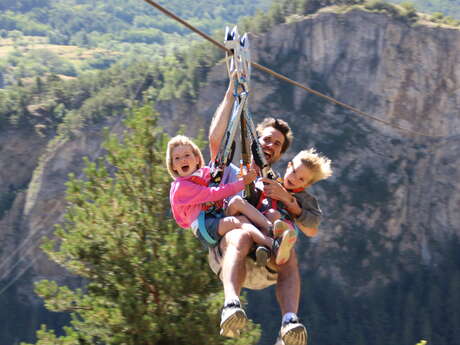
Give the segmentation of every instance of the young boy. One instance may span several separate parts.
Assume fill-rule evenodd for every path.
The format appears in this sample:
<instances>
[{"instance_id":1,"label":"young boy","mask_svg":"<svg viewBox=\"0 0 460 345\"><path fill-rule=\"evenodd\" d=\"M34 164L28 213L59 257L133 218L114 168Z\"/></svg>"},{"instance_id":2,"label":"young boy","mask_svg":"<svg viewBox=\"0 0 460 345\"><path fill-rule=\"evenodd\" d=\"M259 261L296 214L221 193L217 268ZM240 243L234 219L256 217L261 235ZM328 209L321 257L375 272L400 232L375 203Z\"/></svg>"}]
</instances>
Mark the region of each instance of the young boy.
<instances>
[{"instance_id":1,"label":"young boy","mask_svg":"<svg viewBox=\"0 0 460 345\"><path fill-rule=\"evenodd\" d=\"M301 151L289 162L283 180L282 187L275 181L265 178L261 180L264 182L263 192L267 198L271 198L274 201L270 206L266 199L261 209L269 220L273 221L282 217L291 219L304 234L311 237L317 234L319 223L322 214L317 199L307 192L307 188L319 181L328 178L332 175L331 160L324 156L318 153L313 149ZM274 234L275 237L280 236L279 232Z\"/></svg>"}]
</instances>

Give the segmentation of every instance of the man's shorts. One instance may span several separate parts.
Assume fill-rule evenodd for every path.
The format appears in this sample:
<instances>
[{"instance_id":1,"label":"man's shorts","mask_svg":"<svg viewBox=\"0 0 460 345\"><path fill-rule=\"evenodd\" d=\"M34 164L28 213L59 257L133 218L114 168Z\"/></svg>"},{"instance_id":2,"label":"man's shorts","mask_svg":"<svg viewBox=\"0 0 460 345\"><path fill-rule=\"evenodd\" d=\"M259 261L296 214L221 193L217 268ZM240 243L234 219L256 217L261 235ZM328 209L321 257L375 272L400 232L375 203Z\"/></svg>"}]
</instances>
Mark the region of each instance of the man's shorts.
<instances>
[{"instance_id":1,"label":"man's shorts","mask_svg":"<svg viewBox=\"0 0 460 345\"><path fill-rule=\"evenodd\" d=\"M247 256L245 260L246 272L246 277L242 287L254 290L260 290L270 286L276 284L278 275L277 272L273 271L266 267L262 267L257 265L254 259ZM208 257L208 261L211 268L216 275L222 280L222 272L221 267L223 258L219 245L209 248Z\"/></svg>"},{"instance_id":2,"label":"man's shorts","mask_svg":"<svg viewBox=\"0 0 460 345\"><path fill-rule=\"evenodd\" d=\"M222 237L219 235L218 230L220 220L224 217L223 211L215 212L217 211L210 212L206 212L202 211L197 219L191 224L191 228L193 233L206 248L211 248L217 246Z\"/></svg>"}]
</instances>

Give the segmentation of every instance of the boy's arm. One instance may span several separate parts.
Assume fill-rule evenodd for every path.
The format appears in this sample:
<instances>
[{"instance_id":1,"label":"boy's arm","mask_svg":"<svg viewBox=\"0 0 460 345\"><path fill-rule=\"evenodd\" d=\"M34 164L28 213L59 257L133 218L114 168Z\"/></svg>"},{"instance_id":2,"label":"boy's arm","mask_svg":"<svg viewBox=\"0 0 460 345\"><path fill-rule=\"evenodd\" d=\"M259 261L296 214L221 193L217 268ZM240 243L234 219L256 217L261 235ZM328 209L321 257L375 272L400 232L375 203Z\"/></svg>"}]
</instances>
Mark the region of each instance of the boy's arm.
<instances>
[{"instance_id":1,"label":"boy's arm","mask_svg":"<svg viewBox=\"0 0 460 345\"><path fill-rule=\"evenodd\" d=\"M318 228L308 227L303 226L301 223L296 222L297 227L307 236L309 237L313 237L317 235L318 231Z\"/></svg>"},{"instance_id":2,"label":"boy's arm","mask_svg":"<svg viewBox=\"0 0 460 345\"><path fill-rule=\"evenodd\" d=\"M285 208L291 216L297 218L302 214L302 209L301 205L295 197L289 192L279 183L270 179L266 178L261 179L264 184L264 191L267 197L280 201L284 204Z\"/></svg>"},{"instance_id":3,"label":"boy's arm","mask_svg":"<svg viewBox=\"0 0 460 345\"><path fill-rule=\"evenodd\" d=\"M234 79L233 76L230 80L228 88L222 101L216 110L211 123L209 131L209 146L211 158L211 161L214 161L219 151L221 143L224 137L227 128L231 113L233 105L234 99L233 93L234 89Z\"/></svg>"},{"instance_id":4,"label":"boy's arm","mask_svg":"<svg viewBox=\"0 0 460 345\"><path fill-rule=\"evenodd\" d=\"M318 202L315 197L304 191L299 193L293 194L298 203L300 204L302 211L295 219L297 226L308 236L314 236L317 234L319 225L321 220L322 212L319 206Z\"/></svg>"},{"instance_id":5,"label":"boy's arm","mask_svg":"<svg viewBox=\"0 0 460 345\"><path fill-rule=\"evenodd\" d=\"M290 196L292 197L287 201L289 203L283 202L285 208L288 212L294 219L297 226L305 235L309 237L313 237L317 235L321 216L321 211L317 202L316 199L308 194L311 199L306 202L300 198L297 197L299 196L295 194Z\"/></svg>"},{"instance_id":6,"label":"boy's arm","mask_svg":"<svg viewBox=\"0 0 460 345\"><path fill-rule=\"evenodd\" d=\"M300 230L307 236L313 237L317 234L322 213L319 207L317 200L311 195L305 191L298 193L292 194L285 189L282 185L275 181L264 178L261 180L265 183L264 190L267 196L273 199L279 200L283 203L286 210L294 219Z\"/></svg>"}]
</instances>

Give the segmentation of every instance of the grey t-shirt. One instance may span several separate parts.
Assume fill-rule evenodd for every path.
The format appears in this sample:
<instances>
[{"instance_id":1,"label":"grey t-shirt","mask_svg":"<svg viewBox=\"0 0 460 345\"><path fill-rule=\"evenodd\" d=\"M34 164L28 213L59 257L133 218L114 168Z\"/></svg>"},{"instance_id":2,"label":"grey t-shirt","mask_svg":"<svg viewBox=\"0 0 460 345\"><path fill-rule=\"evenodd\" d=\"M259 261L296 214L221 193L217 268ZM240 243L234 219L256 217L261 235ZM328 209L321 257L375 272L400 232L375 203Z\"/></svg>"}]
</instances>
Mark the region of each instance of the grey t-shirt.
<instances>
[{"instance_id":1,"label":"grey t-shirt","mask_svg":"<svg viewBox=\"0 0 460 345\"><path fill-rule=\"evenodd\" d=\"M304 191L293 194L302 209L301 215L295 218L296 223L300 223L302 226L312 228L317 228L320 223L322 212L319 206L317 199L306 191Z\"/></svg>"}]
</instances>

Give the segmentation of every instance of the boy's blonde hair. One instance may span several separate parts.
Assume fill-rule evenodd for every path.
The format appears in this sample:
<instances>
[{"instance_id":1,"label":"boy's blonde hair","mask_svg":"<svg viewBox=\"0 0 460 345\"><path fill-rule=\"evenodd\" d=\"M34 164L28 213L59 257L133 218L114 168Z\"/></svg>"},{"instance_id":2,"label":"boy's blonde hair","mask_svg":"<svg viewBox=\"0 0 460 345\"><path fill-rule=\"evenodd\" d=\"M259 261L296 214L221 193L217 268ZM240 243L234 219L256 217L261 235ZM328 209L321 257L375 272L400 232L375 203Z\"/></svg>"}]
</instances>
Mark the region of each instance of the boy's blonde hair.
<instances>
[{"instance_id":1,"label":"boy's blonde hair","mask_svg":"<svg viewBox=\"0 0 460 345\"><path fill-rule=\"evenodd\" d=\"M199 163L198 170L204 166L204 159L202 154L200 150L196 144L189 138L185 136L181 135L177 135L169 140L167 147L166 154L166 163L167 169L170 175L175 179L179 177L179 174L173 170L172 163L172 153L173 149L179 146L186 145L190 146L195 156L198 157Z\"/></svg>"},{"instance_id":2,"label":"boy's blonde hair","mask_svg":"<svg viewBox=\"0 0 460 345\"><path fill-rule=\"evenodd\" d=\"M299 159L303 165L309 169L313 174L312 179L309 184L311 185L321 180L329 178L332 175L331 160L325 156L317 153L315 149L311 147L311 149L301 151L295 156L293 160Z\"/></svg>"}]
</instances>

